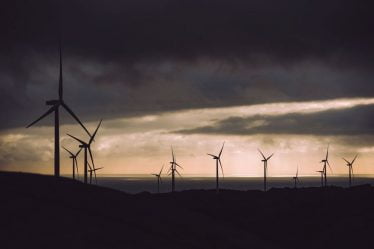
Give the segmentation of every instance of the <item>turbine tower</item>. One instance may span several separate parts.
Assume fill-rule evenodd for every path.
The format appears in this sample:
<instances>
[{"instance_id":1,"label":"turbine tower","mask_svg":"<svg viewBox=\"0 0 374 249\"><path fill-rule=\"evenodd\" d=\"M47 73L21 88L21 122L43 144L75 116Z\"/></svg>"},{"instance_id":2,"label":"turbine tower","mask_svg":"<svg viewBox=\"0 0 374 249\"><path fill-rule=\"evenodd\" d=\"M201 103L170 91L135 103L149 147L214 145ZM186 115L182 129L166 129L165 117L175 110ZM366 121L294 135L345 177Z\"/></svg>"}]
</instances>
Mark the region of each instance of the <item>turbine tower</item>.
<instances>
[{"instance_id":1,"label":"turbine tower","mask_svg":"<svg viewBox=\"0 0 374 249\"><path fill-rule=\"evenodd\" d=\"M297 168L296 174L293 178L294 182L294 188L297 189L297 183L299 183L298 170L298 166Z\"/></svg>"},{"instance_id":2,"label":"turbine tower","mask_svg":"<svg viewBox=\"0 0 374 249\"><path fill-rule=\"evenodd\" d=\"M173 176L172 177L172 192L175 192L175 173L176 173L181 177L180 173L178 172L177 167L179 167L183 169L176 161L175 157L172 146L171 148L172 156L172 161L170 162L171 166L168 171L169 175Z\"/></svg>"},{"instance_id":3,"label":"turbine tower","mask_svg":"<svg viewBox=\"0 0 374 249\"><path fill-rule=\"evenodd\" d=\"M83 124L79 119L63 100L63 84L62 67L62 63L61 40L59 43L59 57L60 55L59 64L60 62L59 69L59 84L58 95L59 95L57 100L52 100L46 101L46 105L51 106L45 113L36 120L28 125L26 128L30 127L50 114L54 111L54 131L55 135L54 142L54 175L58 177L60 174L60 137L59 130L60 126L59 117L59 109L61 105L81 126L86 132L90 137L90 134L86 128Z\"/></svg>"},{"instance_id":4,"label":"turbine tower","mask_svg":"<svg viewBox=\"0 0 374 249\"><path fill-rule=\"evenodd\" d=\"M162 184L161 175L162 171L164 166L163 165L159 173L157 174L151 174L157 178L157 192L160 193L160 181Z\"/></svg>"},{"instance_id":5,"label":"turbine tower","mask_svg":"<svg viewBox=\"0 0 374 249\"><path fill-rule=\"evenodd\" d=\"M262 154L261 150L258 149L258 151L259 151L263 158L261 161L264 163L264 190L266 193L267 189L267 163L270 158L274 155L274 153L269 156L270 157L265 157L263 153Z\"/></svg>"},{"instance_id":6,"label":"turbine tower","mask_svg":"<svg viewBox=\"0 0 374 249\"><path fill-rule=\"evenodd\" d=\"M323 163L323 167L324 181L324 186L327 187L327 167L328 165L332 173L332 170L328 160L329 150L329 144L327 148L326 157L320 161L322 162L320 163Z\"/></svg>"},{"instance_id":7,"label":"turbine tower","mask_svg":"<svg viewBox=\"0 0 374 249\"><path fill-rule=\"evenodd\" d=\"M216 193L220 192L219 191L219 166L221 167L222 175L223 176L224 176L222 163L221 161L221 157L225 142L224 141L221 149L218 155L218 156L211 154L208 153L208 155L210 155L215 161L216 159Z\"/></svg>"},{"instance_id":8,"label":"turbine tower","mask_svg":"<svg viewBox=\"0 0 374 249\"><path fill-rule=\"evenodd\" d=\"M91 145L93 141L102 122L102 120L101 119L95 131L92 136L91 135L88 143L87 143L69 134L66 134L71 137L80 143L79 147L84 149L84 183L87 184L88 163L87 156L87 151L89 152L91 161L93 168L95 168L91 149Z\"/></svg>"},{"instance_id":9,"label":"turbine tower","mask_svg":"<svg viewBox=\"0 0 374 249\"><path fill-rule=\"evenodd\" d=\"M350 162L344 158L342 159L347 163L346 166L348 166L349 172L349 186L350 188L352 183L353 169L353 164L355 161L358 155L356 153L356 155L352 161Z\"/></svg>"},{"instance_id":10,"label":"turbine tower","mask_svg":"<svg viewBox=\"0 0 374 249\"><path fill-rule=\"evenodd\" d=\"M75 179L75 168L76 170L78 175L78 164L77 157L81 151L82 149L81 147L76 154L73 153L64 147L62 146L64 150L68 152L71 155L68 157L72 159L72 168L73 176L72 174L74 181Z\"/></svg>"}]
</instances>

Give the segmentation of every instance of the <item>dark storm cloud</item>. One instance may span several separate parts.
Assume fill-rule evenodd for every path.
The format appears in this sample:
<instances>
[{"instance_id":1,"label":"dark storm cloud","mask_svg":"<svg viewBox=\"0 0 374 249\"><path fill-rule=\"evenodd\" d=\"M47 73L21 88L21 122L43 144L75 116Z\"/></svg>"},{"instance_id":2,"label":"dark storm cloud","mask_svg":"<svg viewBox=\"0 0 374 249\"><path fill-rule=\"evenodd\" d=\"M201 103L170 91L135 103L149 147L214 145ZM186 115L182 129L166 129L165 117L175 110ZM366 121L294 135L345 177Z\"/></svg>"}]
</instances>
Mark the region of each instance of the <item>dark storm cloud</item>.
<instances>
[{"instance_id":1,"label":"dark storm cloud","mask_svg":"<svg viewBox=\"0 0 374 249\"><path fill-rule=\"evenodd\" d=\"M265 134L286 134L309 135L343 135L347 136L360 135L374 135L374 118L371 116L374 111L374 106L360 106L352 108L340 110L332 110L321 112L305 114L295 113L274 116L266 115L258 115L246 118L236 117L231 117L217 122L211 126L199 127L194 129L177 131L177 133L190 134L223 134L242 135Z\"/></svg>"},{"instance_id":2,"label":"dark storm cloud","mask_svg":"<svg viewBox=\"0 0 374 249\"><path fill-rule=\"evenodd\" d=\"M172 110L207 107L219 107L270 102L324 99L343 97L372 97L374 92L372 65L373 58L372 1L295 1L260 0L252 1L194 0L174 1L170 0L90 1L77 0L73 1L6 1L0 7L0 112L8 115L0 119L0 129L25 125L44 111L43 101L57 95L57 55L56 50L59 26L59 13L62 9L62 35L63 39L65 92L67 100L84 121L160 112ZM73 120L64 118L61 122L70 122Z\"/></svg>"},{"instance_id":3,"label":"dark storm cloud","mask_svg":"<svg viewBox=\"0 0 374 249\"><path fill-rule=\"evenodd\" d=\"M335 0L325 1L293 0L279 1L275 0L235 1L213 0L192 0L173 1L169 0L91 1L78 0L73 1L61 1L63 33L67 49L72 53L107 60L115 58L131 61L145 58L150 59L165 57L188 59L195 59L202 56L225 58L238 58L249 59L259 54L265 54L273 59L284 61L298 61L303 58L316 58L334 56L350 64L368 62L373 54L372 13L373 1L347 1ZM3 49L30 48L45 51L52 51L56 40L59 14L58 1L27 1L3 1L1 19Z\"/></svg>"}]
</instances>

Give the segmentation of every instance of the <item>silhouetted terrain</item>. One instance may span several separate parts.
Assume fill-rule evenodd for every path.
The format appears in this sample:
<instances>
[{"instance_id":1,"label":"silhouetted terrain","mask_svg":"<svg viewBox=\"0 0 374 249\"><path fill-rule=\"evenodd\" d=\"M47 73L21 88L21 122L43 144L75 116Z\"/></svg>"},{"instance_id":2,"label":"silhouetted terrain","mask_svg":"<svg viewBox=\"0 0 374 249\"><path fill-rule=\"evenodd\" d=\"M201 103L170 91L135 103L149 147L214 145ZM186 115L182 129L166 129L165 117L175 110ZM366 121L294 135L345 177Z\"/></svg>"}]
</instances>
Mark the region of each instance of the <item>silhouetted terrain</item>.
<instances>
[{"instance_id":1,"label":"silhouetted terrain","mask_svg":"<svg viewBox=\"0 0 374 249\"><path fill-rule=\"evenodd\" d=\"M368 185L346 189L333 187L323 190L318 188L292 189L272 189L266 193L259 191L223 191L217 196L214 191L195 190L155 195L146 193L131 195L111 189L83 184L69 179L30 174L10 173L0 172L0 179L0 242L0 248L152 248L372 248L374 244L374 192L372 187Z\"/></svg>"}]
</instances>

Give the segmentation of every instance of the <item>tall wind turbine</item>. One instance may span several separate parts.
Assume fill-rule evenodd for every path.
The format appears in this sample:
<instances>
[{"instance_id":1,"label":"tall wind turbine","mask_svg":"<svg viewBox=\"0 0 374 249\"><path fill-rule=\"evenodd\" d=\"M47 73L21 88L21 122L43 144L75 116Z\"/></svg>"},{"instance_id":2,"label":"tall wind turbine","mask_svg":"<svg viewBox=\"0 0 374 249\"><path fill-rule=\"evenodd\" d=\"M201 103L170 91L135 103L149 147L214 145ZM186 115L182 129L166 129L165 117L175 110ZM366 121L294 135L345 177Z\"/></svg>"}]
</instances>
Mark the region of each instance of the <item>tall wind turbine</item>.
<instances>
[{"instance_id":1,"label":"tall wind turbine","mask_svg":"<svg viewBox=\"0 0 374 249\"><path fill-rule=\"evenodd\" d=\"M353 172L353 164L355 161L358 155L356 153L356 155L352 161L350 162L344 158L342 159L347 163L346 165L348 166L349 172L349 187L351 187Z\"/></svg>"},{"instance_id":2,"label":"tall wind turbine","mask_svg":"<svg viewBox=\"0 0 374 249\"><path fill-rule=\"evenodd\" d=\"M296 174L293 178L294 182L294 187L296 190L297 186L297 183L299 183L298 170L298 166L297 169Z\"/></svg>"},{"instance_id":3,"label":"tall wind turbine","mask_svg":"<svg viewBox=\"0 0 374 249\"><path fill-rule=\"evenodd\" d=\"M328 160L329 150L329 144L327 148L326 157L320 161L322 162L320 163L323 163L323 167L324 181L324 185L326 188L327 184L327 167L328 165L332 173L332 170Z\"/></svg>"},{"instance_id":4,"label":"tall wind turbine","mask_svg":"<svg viewBox=\"0 0 374 249\"><path fill-rule=\"evenodd\" d=\"M210 155L215 161L216 159L216 191L218 194L219 190L219 166L221 167L222 175L224 176L222 164L220 157L221 159L221 157L225 142L224 142L220 151L218 155L218 156L211 154L208 153L208 155Z\"/></svg>"},{"instance_id":5,"label":"tall wind turbine","mask_svg":"<svg viewBox=\"0 0 374 249\"><path fill-rule=\"evenodd\" d=\"M45 113L36 120L28 125L26 128L30 127L45 117L54 112L54 118L55 120L54 125L55 129L54 131L55 135L55 139L54 141L55 145L54 152L54 176L60 176L60 138L59 130L60 126L59 117L59 107L62 106L81 126L87 133L90 137L90 134L86 128L83 124L79 119L63 100L63 84L62 67L62 63L61 40L59 43L59 54L60 58L59 63L60 61L59 70L59 86L58 95L59 95L57 100L52 100L46 101L46 105L51 106Z\"/></svg>"},{"instance_id":6,"label":"tall wind turbine","mask_svg":"<svg viewBox=\"0 0 374 249\"><path fill-rule=\"evenodd\" d=\"M161 175L162 171L164 166L163 165L159 173L157 174L153 174L151 175L156 176L157 180L157 190L159 194L160 192L160 181L162 184Z\"/></svg>"},{"instance_id":7,"label":"tall wind turbine","mask_svg":"<svg viewBox=\"0 0 374 249\"><path fill-rule=\"evenodd\" d=\"M90 147L93 141L102 122L102 120L101 119L95 131L92 136L91 135L88 143L81 140L69 134L66 134L71 137L80 143L79 147L84 149L84 183L88 184L87 183L87 176L88 168L87 151L89 152L91 161L92 162L92 166L95 167L91 149L91 147Z\"/></svg>"},{"instance_id":8,"label":"tall wind turbine","mask_svg":"<svg viewBox=\"0 0 374 249\"><path fill-rule=\"evenodd\" d=\"M88 170L90 175L89 178L90 178L89 183L92 184L92 176L94 172L95 182L95 184L97 184L97 180L96 171L102 169L103 169L103 167L97 168L93 167L95 166L91 167L92 166L88 163L89 168Z\"/></svg>"},{"instance_id":9,"label":"tall wind turbine","mask_svg":"<svg viewBox=\"0 0 374 249\"><path fill-rule=\"evenodd\" d=\"M181 176L177 169L177 166L183 169L176 161L175 157L172 146L171 148L172 156L172 161L170 162L171 166L169 169L168 173L172 176L172 192L176 191L175 190L175 173L177 173L181 178Z\"/></svg>"},{"instance_id":10,"label":"tall wind turbine","mask_svg":"<svg viewBox=\"0 0 374 249\"><path fill-rule=\"evenodd\" d=\"M264 158L261 160L264 164L264 191L267 191L267 163L270 158L274 155L274 153L269 156L270 157L265 157L263 153L262 154L261 150L258 149L258 150L262 156Z\"/></svg>"},{"instance_id":11,"label":"tall wind turbine","mask_svg":"<svg viewBox=\"0 0 374 249\"><path fill-rule=\"evenodd\" d=\"M81 151L82 149L81 147L76 154L73 153L64 147L62 146L64 150L68 152L71 155L68 157L72 159L72 168L73 176L72 174L74 181L75 179L75 168L76 170L78 175L78 164L77 157Z\"/></svg>"}]
</instances>

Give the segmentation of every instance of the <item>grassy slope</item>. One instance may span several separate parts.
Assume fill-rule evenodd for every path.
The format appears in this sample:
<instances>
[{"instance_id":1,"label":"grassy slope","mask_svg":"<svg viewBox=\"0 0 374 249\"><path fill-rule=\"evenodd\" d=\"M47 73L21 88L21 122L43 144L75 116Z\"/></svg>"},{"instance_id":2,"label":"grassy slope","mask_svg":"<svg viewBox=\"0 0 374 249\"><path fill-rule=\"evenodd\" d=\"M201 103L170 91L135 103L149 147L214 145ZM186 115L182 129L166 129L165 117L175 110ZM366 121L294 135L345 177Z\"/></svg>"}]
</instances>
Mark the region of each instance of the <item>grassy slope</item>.
<instances>
[{"instance_id":1,"label":"grassy slope","mask_svg":"<svg viewBox=\"0 0 374 249\"><path fill-rule=\"evenodd\" d=\"M333 188L324 191L318 188L310 188L297 190L287 189L274 189L266 193L259 191L224 191L217 195L212 191L197 190L157 195L145 194L131 195L111 189L86 185L69 179L29 174L6 173L2 172L0 176L0 248L180 248L354 248L371 248L374 244L374 193L372 187L364 186L349 189Z\"/></svg>"}]
</instances>

